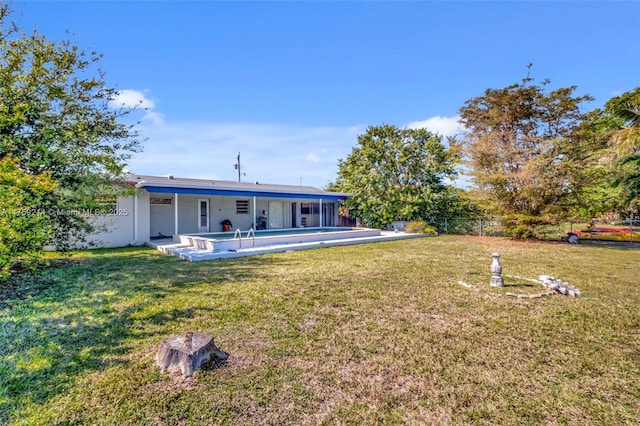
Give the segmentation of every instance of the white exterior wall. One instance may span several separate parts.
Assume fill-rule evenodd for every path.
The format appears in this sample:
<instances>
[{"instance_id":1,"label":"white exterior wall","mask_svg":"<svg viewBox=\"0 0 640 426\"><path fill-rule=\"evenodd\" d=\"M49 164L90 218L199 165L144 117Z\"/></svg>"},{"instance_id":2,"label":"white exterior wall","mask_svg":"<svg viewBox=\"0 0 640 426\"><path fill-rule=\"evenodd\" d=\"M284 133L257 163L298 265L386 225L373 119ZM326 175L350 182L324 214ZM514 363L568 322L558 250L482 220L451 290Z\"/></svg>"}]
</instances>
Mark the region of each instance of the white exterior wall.
<instances>
[{"instance_id":1,"label":"white exterior wall","mask_svg":"<svg viewBox=\"0 0 640 426\"><path fill-rule=\"evenodd\" d=\"M137 228L138 240L136 245L141 245L150 240L150 207L149 202L150 194L146 191L142 190L138 190L137 195L138 200L137 207Z\"/></svg>"},{"instance_id":2,"label":"white exterior wall","mask_svg":"<svg viewBox=\"0 0 640 426\"><path fill-rule=\"evenodd\" d=\"M211 217L211 232L218 232L222 230L221 222L226 219L230 220L233 225L232 230L236 229L247 230L254 227L253 224L253 197L243 197L212 196L210 201ZM236 200L248 200L249 210L248 214L241 213L241 214L236 213Z\"/></svg>"},{"instance_id":3,"label":"white exterior wall","mask_svg":"<svg viewBox=\"0 0 640 426\"><path fill-rule=\"evenodd\" d=\"M182 194L178 194L178 233L198 233L198 204L197 206L198 199L206 199L209 197L203 196L201 197L193 195Z\"/></svg>"},{"instance_id":4,"label":"white exterior wall","mask_svg":"<svg viewBox=\"0 0 640 426\"><path fill-rule=\"evenodd\" d=\"M132 245L142 245L149 240L149 199L147 191L140 191L134 196L118 197L116 210L114 210L113 214L101 216L92 216L90 219L98 231L87 237L87 242L93 247L103 247L107 248L116 247L122 247Z\"/></svg>"},{"instance_id":5,"label":"white exterior wall","mask_svg":"<svg viewBox=\"0 0 640 426\"><path fill-rule=\"evenodd\" d=\"M135 196L119 197L117 214L105 216L96 216L92 218L95 224L101 227L100 231L87 238L96 247L122 247L132 245L142 245L157 235L172 236L175 232L175 193L149 193L141 188ZM254 218L258 221L263 211L269 216L269 203L282 203L283 219L283 227L293 227L292 212L292 203L296 203L295 226L301 227L303 217L307 218L307 227L320 226L318 214L301 215L301 203L318 203L320 200L304 199L280 199L256 198L255 213L253 197L231 196L208 196L184 194L178 194L178 234L199 233L199 220L198 201L202 199L209 200L209 228L207 232L222 232L221 220L228 219L233 223L233 230L240 229L244 231L255 227ZM333 219L324 217L324 222L338 224L337 201L323 201L323 205L334 204ZM236 214L236 200L248 200L249 213ZM150 198L172 198L172 205L150 205Z\"/></svg>"}]
</instances>

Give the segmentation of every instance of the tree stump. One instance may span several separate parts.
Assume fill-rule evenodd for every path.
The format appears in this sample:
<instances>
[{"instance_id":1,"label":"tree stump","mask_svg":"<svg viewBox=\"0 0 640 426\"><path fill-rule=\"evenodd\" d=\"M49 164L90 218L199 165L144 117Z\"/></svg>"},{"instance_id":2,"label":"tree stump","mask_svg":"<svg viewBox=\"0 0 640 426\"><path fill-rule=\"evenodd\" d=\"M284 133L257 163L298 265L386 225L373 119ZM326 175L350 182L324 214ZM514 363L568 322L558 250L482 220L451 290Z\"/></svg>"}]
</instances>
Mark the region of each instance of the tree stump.
<instances>
[{"instance_id":1,"label":"tree stump","mask_svg":"<svg viewBox=\"0 0 640 426\"><path fill-rule=\"evenodd\" d=\"M167 338L162 340L156 355L156 364L161 367L162 372L174 370L180 370L183 376L188 377L192 376L204 362L208 361L213 356L221 360L226 360L228 355L215 346L212 335L201 333L187 332L186 334Z\"/></svg>"}]
</instances>

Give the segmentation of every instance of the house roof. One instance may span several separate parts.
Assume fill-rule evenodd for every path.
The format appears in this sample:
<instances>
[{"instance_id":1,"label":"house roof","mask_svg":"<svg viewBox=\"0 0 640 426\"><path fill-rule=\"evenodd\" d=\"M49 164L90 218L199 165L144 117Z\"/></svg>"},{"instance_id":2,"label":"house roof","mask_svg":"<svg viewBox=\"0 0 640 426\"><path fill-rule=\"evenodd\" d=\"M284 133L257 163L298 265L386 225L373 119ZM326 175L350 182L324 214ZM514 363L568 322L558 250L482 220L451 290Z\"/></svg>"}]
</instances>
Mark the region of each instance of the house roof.
<instances>
[{"instance_id":1,"label":"house roof","mask_svg":"<svg viewBox=\"0 0 640 426\"><path fill-rule=\"evenodd\" d=\"M175 193L201 195L253 196L276 198L301 198L335 200L343 200L349 198L349 194L325 191L314 187L308 186L265 184L257 182L241 182L217 180L179 178L171 176L154 176L130 174L125 178L128 183L153 193Z\"/></svg>"}]
</instances>

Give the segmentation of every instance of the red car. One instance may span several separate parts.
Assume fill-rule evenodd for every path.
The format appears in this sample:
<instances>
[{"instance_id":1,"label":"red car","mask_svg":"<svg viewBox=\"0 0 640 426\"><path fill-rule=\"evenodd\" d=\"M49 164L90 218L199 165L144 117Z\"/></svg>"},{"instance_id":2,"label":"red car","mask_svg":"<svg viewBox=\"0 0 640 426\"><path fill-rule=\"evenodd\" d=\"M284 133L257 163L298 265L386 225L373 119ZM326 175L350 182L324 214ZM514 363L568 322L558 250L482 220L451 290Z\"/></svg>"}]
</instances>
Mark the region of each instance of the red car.
<instances>
[{"instance_id":1,"label":"red car","mask_svg":"<svg viewBox=\"0 0 640 426\"><path fill-rule=\"evenodd\" d=\"M640 232L631 231L630 229L605 227L592 227L581 230L569 230L565 231L565 236L561 239L568 241L569 243L576 244L583 240L606 241L629 242L631 241L640 243Z\"/></svg>"}]
</instances>

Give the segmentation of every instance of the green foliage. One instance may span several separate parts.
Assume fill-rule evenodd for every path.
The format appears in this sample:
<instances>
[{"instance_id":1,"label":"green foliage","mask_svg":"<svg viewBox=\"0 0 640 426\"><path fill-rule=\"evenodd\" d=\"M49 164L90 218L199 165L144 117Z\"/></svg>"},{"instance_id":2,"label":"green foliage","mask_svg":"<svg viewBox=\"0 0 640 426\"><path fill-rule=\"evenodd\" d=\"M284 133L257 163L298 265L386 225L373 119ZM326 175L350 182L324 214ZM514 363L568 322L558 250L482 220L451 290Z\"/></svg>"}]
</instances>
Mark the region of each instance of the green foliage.
<instances>
[{"instance_id":1,"label":"green foliage","mask_svg":"<svg viewBox=\"0 0 640 426\"><path fill-rule=\"evenodd\" d=\"M633 155L630 155L621 160L619 164L620 171L614 183L617 187L621 189L624 195L623 201L627 206L636 211L640 210L640 154Z\"/></svg>"},{"instance_id":2,"label":"green foliage","mask_svg":"<svg viewBox=\"0 0 640 426\"><path fill-rule=\"evenodd\" d=\"M416 220L418 221L413 221L409 223L405 226L405 232L409 233L426 234L437 234L437 231L435 227L429 225L425 222L421 220Z\"/></svg>"},{"instance_id":3,"label":"green foliage","mask_svg":"<svg viewBox=\"0 0 640 426\"><path fill-rule=\"evenodd\" d=\"M505 234L510 235L516 238L525 239L541 237L542 232L539 229L541 222L539 218L523 214L513 214L505 217Z\"/></svg>"},{"instance_id":4,"label":"green foliage","mask_svg":"<svg viewBox=\"0 0 640 426\"><path fill-rule=\"evenodd\" d=\"M460 110L461 122L468 131L463 146L477 191L477 199L489 214L506 219L507 226L518 237L527 237L535 234L536 227L559 220L567 215L567 207L580 191L582 186L580 158L585 158L590 148L581 143L577 130L583 119L580 107L583 102L590 100L589 96L573 97L574 87L546 90L547 81L539 85L533 83L533 79L527 77L519 84L514 84L501 89L487 89L483 95L467 101Z\"/></svg>"},{"instance_id":5,"label":"green foliage","mask_svg":"<svg viewBox=\"0 0 640 426\"><path fill-rule=\"evenodd\" d=\"M354 196L345 202L343 209L348 209L352 216L360 217L365 225L380 228L396 220L410 220L426 218L432 215L441 215L454 200L455 194L442 180L456 175L455 166L458 160L457 147L453 139L449 141L450 148L445 148L442 142L442 137L423 129L400 129L391 125L370 126L365 134L358 137L358 145L345 160L339 160L338 180L329 189L350 193Z\"/></svg>"},{"instance_id":6,"label":"green foliage","mask_svg":"<svg viewBox=\"0 0 640 426\"><path fill-rule=\"evenodd\" d=\"M100 55L93 53L87 54L69 41L52 42L36 32L26 34L8 20L12 11L4 3L0 9L0 159L11 157L18 160L20 169L25 175L38 176L45 174L57 183L57 189L40 200L42 208L60 213L49 218L53 230L52 242L62 249L68 249L93 228L86 216L63 213L98 207L97 199L106 194L121 193L123 186L113 178L121 173L131 153L138 150L139 142L132 126L120 122L134 110L128 108L112 109L109 104L118 92L104 84L102 71L92 72L92 68L100 59Z\"/></svg>"},{"instance_id":7,"label":"green foliage","mask_svg":"<svg viewBox=\"0 0 640 426\"><path fill-rule=\"evenodd\" d=\"M626 93L607 102L605 107L621 124L620 128L614 132L611 142L614 153L613 175L614 174L613 184L622 191L624 207L640 210L640 86L633 91Z\"/></svg>"},{"instance_id":8,"label":"green foliage","mask_svg":"<svg viewBox=\"0 0 640 426\"><path fill-rule=\"evenodd\" d=\"M578 174L580 178L580 191L576 191L572 206L577 217L588 218L597 217L606 212L616 212L626 215L630 209L638 210L638 192L634 183L635 177L639 172L633 159L634 155L640 153L640 117L640 87L619 96L611 98L602 109L596 109L586 114L578 132L580 136L576 141L580 147L587 147L581 157L574 154L574 161L581 166Z\"/></svg>"},{"instance_id":9,"label":"green foliage","mask_svg":"<svg viewBox=\"0 0 640 426\"><path fill-rule=\"evenodd\" d=\"M56 184L47 173L37 176L26 174L21 170L17 159L8 156L0 160L0 184L2 188L0 192L0 279L6 278L11 268L18 265L24 268L33 269L40 263L42 249L52 234L49 217L42 208L42 201L55 190Z\"/></svg>"}]
</instances>

